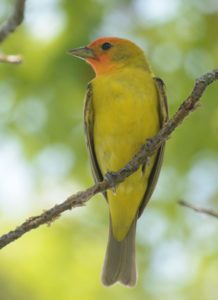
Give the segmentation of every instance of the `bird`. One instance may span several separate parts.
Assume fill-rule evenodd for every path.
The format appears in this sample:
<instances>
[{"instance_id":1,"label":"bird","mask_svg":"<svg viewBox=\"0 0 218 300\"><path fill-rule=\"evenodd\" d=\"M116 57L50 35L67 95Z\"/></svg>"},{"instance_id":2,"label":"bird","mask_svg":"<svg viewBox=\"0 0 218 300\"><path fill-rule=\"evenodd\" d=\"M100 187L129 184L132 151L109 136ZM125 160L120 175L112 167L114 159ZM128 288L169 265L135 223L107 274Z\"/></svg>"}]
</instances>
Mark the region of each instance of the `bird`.
<instances>
[{"instance_id":1,"label":"bird","mask_svg":"<svg viewBox=\"0 0 218 300\"><path fill-rule=\"evenodd\" d=\"M70 49L68 53L87 62L95 72L95 76L88 84L85 100L84 111L84 124L86 140L93 176L96 183L102 181L106 173L110 171L116 172L131 160L145 142L157 134L166 122L168 118L167 98L163 81L153 75L145 54L142 49L133 42L124 38L112 37L102 37L95 40L84 47ZM109 207L109 237L101 276L102 282L106 287L118 283L130 287L136 286L137 276L135 257L135 245L136 225L155 188L159 175L164 153L164 144L150 157L148 164L140 166L138 170L113 189L110 189L103 193Z\"/></svg>"}]
</instances>

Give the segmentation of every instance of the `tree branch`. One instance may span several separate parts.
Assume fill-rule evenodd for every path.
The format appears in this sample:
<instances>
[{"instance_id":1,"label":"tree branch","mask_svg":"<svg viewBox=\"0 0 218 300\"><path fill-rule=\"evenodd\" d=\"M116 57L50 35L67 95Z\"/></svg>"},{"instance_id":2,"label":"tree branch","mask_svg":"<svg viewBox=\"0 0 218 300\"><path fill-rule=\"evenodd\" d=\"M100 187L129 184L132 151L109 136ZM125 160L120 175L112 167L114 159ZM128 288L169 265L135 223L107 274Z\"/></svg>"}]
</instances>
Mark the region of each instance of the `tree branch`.
<instances>
[{"instance_id":1,"label":"tree branch","mask_svg":"<svg viewBox=\"0 0 218 300\"><path fill-rule=\"evenodd\" d=\"M190 208L195 211L201 213L206 214L213 217L218 218L218 212L216 212L210 209L200 207L187 202L183 200L179 200L178 203L180 205L185 207Z\"/></svg>"},{"instance_id":2,"label":"tree branch","mask_svg":"<svg viewBox=\"0 0 218 300\"><path fill-rule=\"evenodd\" d=\"M15 31L17 27L21 24L24 18L25 0L16 0L15 6L13 14L9 18L0 28L0 43L1 43L6 39L9 34Z\"/></svg>"},{"instance_id":3,"label":"tree branch","mask_svg":"<svg viewBox=\"0 0 218 300\"><path fill-rule=\"evenodd\" d=\"M155 137L149 140L146 144L142 146L140 151L134 156L130 162L117 172L110 172L105 175L105 179L103 181L96 184L86 190L70 196L63 202L57 205L37 216L31 217L15 229L0 237L0 249L12 242L31 230L45 224L50 224L65 211L83 205L92 197L97 194L115 186L136 171L140 166L140 165L148 162L148 158L170 137L170 135L188 115L198 107L198 103L203 93L208 86L215 81L218 80L218 69L217 69L205 74L196 80L195 85L191 93L185 101L181 105L174 115L164 126Z\"/></svg>"},{"instance_id":4,"label":"tree branch","mask_svg":"<svg viewBox=\"0 0 218 300\"><path fill-rule=\"evenodd\" d=\"M8 37L10 33L14 32L16 29L22 22L24 18L25 2L25 0L16 0L15 5L14 11L13 13L4 24L0 26L0 43L1 43ZM20 55L9 55L1 54L0 52L0 63L20 64L22 61L22 59Z\"/></svg>"}]
</instances>

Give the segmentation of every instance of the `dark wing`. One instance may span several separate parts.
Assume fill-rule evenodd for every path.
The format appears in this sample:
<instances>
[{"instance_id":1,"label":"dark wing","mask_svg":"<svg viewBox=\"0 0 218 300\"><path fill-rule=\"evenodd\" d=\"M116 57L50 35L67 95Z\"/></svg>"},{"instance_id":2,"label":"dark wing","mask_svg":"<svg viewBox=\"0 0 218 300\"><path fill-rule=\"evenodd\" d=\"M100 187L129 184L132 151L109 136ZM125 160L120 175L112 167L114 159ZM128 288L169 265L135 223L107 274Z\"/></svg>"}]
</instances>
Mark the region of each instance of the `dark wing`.
<instances>
[{"instance_id":1,"label":"dark wing","mask_svg":"<svg viewBox=\"0 0 218 300\"><path fill-rule=\"evenodd\" d=\"M156 185L159 175L163 159L165 144L162 144L162 145L158 151L154 165L149 178L148 186L143 198L140 208L139 207L138 217L140 217L152 194ZM165 89L163 81L159 78L154 78L159 98L159 105L160 103L159 109L161 124L161 128L168 119L168 110L167 99L165 91Z\"/></svg>"},{"instance_id":2,"label":"dark wing","mask_svg":"<svg viewBox=\"0 0 218 300\"><path fill-rule=\"evenodd\" d=\"M103 180L103 176L102 175L98 164L94 147L93 133L94 123L94 112L92 100L93 96L92 84L90 83L89 83L87 88L86 99L85 97L84 117L84 126L86 137L86 143L91 163L91 167L93 176L96 183ZM106 197L106 193L103 193L105 197Z\"/></svg>"}]
</instances>

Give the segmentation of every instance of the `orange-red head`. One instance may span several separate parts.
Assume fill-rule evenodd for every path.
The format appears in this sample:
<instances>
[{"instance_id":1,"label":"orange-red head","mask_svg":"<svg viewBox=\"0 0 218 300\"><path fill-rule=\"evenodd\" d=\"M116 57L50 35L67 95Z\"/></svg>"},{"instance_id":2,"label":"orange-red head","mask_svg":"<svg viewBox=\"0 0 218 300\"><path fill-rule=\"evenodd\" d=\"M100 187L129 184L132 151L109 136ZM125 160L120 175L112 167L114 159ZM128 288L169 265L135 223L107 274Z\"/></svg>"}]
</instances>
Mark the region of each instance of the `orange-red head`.
<instances>
[{"instance_id":1,"label":"orange-red head","mask_svg":"<svg viewBox=\"0 0 218 300\"><path fill-rule=\"evenodd\" d=\"M132 42L126 39L117 38L113 37L103 37L105 38L100 38L92 42L85 47L70 50L69 53L74 56L84 59L92 66L96 74L98 75L116 70L125 66L132 66L144 68L149 69L146 59L142 50L136 45Z\"/></svg>"}]
</instances>

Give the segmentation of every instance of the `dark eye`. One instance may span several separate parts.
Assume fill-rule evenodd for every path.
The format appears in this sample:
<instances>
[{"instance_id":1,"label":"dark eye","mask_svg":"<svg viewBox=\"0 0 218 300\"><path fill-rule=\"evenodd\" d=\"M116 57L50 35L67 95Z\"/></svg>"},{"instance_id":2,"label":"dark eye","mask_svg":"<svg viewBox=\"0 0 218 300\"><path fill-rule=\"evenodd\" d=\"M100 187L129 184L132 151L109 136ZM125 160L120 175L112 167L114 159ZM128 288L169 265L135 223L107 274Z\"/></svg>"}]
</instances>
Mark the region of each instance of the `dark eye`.
<instances>
[{"instance_id":1,"label":"dark eye","mask_svg":"<svg viewBox=\"0 0 218 300\"><path fill-rule=\"evenodd\" d=\"M107 50L111 48L112 46L109 42L105 42L107 43L102 44L101 48L104 50Z\"/></svg>"}]
</instances>

